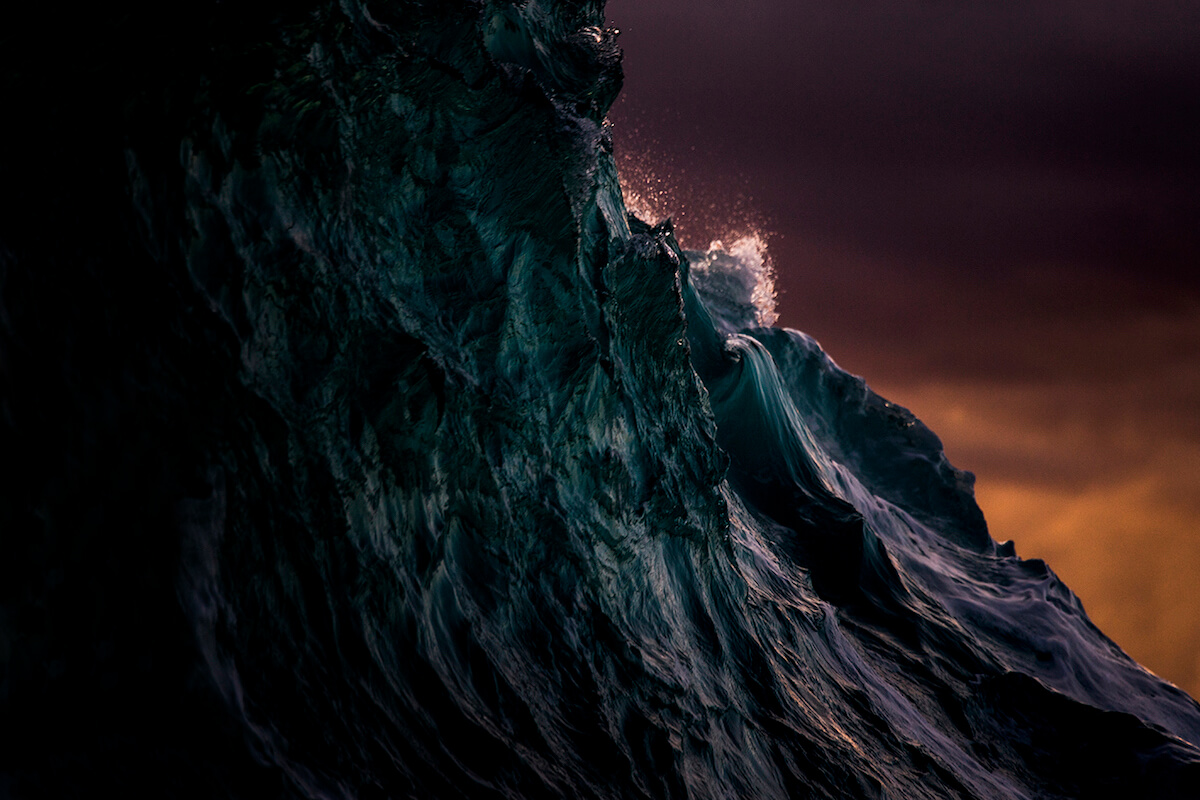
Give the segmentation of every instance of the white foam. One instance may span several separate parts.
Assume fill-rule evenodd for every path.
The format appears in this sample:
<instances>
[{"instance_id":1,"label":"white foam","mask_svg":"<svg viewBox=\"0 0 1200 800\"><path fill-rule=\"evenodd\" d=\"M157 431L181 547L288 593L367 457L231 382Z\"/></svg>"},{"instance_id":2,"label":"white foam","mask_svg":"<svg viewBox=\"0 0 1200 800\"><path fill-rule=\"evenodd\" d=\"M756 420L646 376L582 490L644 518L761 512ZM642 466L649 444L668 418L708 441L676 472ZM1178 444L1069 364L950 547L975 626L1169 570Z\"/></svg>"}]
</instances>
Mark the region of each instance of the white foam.
<instances>
[{"instance_id":1,"label":"white foam","mask_svg":"<svg viewBox=\"0 0 1200 800\"><path fill-rule=\"evenodd\" d=\"M688 253L694 283L711 311L719 316L733 328L752 327L770 327L777 321L775 275L769 257L765 238L756 232L736 238L727 248L721 240L713 240L705 253L692 252Z\"/></svg>"}]
</instances>

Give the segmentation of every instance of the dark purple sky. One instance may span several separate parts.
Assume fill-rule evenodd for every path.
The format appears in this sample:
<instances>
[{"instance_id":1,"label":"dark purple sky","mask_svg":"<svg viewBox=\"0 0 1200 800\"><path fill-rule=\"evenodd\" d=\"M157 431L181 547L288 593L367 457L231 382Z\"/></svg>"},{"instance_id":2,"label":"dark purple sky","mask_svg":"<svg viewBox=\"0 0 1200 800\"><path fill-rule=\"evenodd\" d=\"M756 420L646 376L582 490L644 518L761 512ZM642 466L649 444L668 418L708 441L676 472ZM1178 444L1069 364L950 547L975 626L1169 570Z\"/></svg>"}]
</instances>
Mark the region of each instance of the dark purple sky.
<instances>
[{"instance_id":1,"label":"dark purple sky","mask_svg":"<svg viewBox=\"0 0 1200 800\"><path fill-rule=\"evenodd\" d=\"M673 217L686 247L748 231L764 235L778 276L780 324L814 334L840 364L932 424L955 464L978 473L978 496L996 539L1014 539L1022 556L1043 556L1079 595L1099 626L1151 669L1200 695L1200 363L1200 2L1127 0L858 0L816 3L781 0L610 0L607 11L625 52L625 90L610 116L624 183L659 213Z\"/></svg>"}]
</instances>

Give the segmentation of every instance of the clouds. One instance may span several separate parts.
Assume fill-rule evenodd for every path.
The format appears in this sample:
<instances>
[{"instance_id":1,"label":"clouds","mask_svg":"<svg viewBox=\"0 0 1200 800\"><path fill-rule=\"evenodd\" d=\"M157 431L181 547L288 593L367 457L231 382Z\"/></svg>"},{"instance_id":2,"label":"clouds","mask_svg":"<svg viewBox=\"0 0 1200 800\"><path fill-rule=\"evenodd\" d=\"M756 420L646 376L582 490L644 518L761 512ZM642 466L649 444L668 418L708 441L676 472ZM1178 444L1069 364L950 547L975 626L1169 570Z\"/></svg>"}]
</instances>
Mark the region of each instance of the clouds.
<instances>
[{"instance_id":1,"label":"clouds","mask_svg":"<svg viewBox=\"0 0 1200 800\"><path fill-rule=\"evenodd\" d=\"M613 115L617 122L689 142L692 166L707 165L719 184L743 175L778 196L771 201L795 231L827 231L887 252L902 248L914 256L1008 261L1042 247L1064 257L1107 260L1130 269L1136 257L1152 256L1155 264L1135 264L1182 278L1177 261L1200 256L1200 241L1188 223L1200 208L1200 149L1194 146L1200 125L1200 55L1186 35L1200 26L1200 4L1067 3L1035 4L875 2L844 4L767 2L617 2L609 4L609 15L624 29L627 95Z\"/></svg>"},{"instance_id":2,"label":"clouds","mask_svg":"<svg viewBox=\"0 0 1200 800\"><path fill-rule=\"evenodd\" d=\"M993 480L981 486L977 495L993 529L1014 536L1020 556L1044 558L1081 598L1091 619L1138 661L1195 695L1200 684L1200 596L1195 577L1200 569L1200 553L1194 540L1200 513L1194 500L1196 481L1200 474L1200 451L1189 443L1163 448L1158 461L1108 482L1091 483L1080 489L1065 489L1051 482Z\"/></svg>"},{"instance_id":3,"label":"clouds","mask_svg":"<svg viewBox=\"0 0 1200 800\"><path fill-rule=\"evenodd\" d=\"M1030 273L1006 288L982 279L944 284L936 309L921 303L929 276L914 281L884 325L828 325L827 346L850 368L864 375L877 391L911 409L939 434L953 463L978 474L977 496L995 539L1014 539L1022 557L1043 557L1081 598L1094 622L1142 663L1195 694L1200 693L1200 584L1194 579L1200 566L1200 328L1200 307L1188 301L1153 306L1154 293L1119 274L1082 275L1074 267Z\"/></svg>"},{"instance_id":4,"label":"clouds","mask_svg":"<svg viewBox=\"0 0 1200 800\"><path fill-rule=\"evenodd\" d=\"M1100 627L1158 673L1200 694L1200 594L1193 577L1200 566L1200 202L1200 53L1194 45L1200 2L1135 3L1130 0L1026 3L865 0L851 3L610 0L609 15L622 30L627 86L611 117L624 179L648 196L661 191L657 211L674 215L684 244L699 247L733 229L765 231L778 277L781 323L814 334L838 362L923 418L941 436L954 463L978 473L978 497L996 539L1014 539L1022 556L1044 556L1078 594Z\"/></svg>"},{"instance_id":5,"label":"clouds","mask_svg":"<svg viewBox=\"0 0 1200 800\"><path fill-rule=\"evenodd\" d=\"M991 343L998 348L1006 339L1009 360L1024 369L1020 376L919 366L906 372L893 368L875 388L911 408L940 435L953 462L978 473L977 497L996 539L1014 539L1022 557L1043 557L1081 598L1094 622L1143 664L1196 694L1200 688L1200 541L1200 420L1196 413L1200 391L1200 308L1182 308L1175 311L1139 312L1088 321L1046 315L996 331ZM992 353L980 352L979 364L1004 363Z\"/></svg>"}]
</instances>

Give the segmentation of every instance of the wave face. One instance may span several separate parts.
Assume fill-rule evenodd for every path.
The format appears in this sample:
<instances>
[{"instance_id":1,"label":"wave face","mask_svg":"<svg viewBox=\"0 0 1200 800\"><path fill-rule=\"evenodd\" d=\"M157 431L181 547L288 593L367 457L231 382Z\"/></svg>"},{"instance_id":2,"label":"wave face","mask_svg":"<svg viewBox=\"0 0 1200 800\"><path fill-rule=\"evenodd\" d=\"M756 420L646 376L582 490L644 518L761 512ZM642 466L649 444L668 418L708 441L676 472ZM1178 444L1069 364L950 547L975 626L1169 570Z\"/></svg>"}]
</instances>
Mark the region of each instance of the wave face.
<instances>
[{"instance_id":1,"label":"wave face","mask_svg":"<svg viewBox=\"0 0 1200 800\"><path fill-rule=\"evenodd\" d=\"M4 436L18 455L46 446L31 428L60 420L68 511L31 474L3 512L40 544L18 551L34 577L13 577L28 598L69 548L129 555L100 562L68 559L61 602L45 604L48 620L85 619L6 656L5 711L31 735L5 762L6 788L29 796L75 794L100 785L172 795L313 797L846 798L1196 797L1200 780L1200 706L1132 661L1090 623L1079 602L1046 565L991 540L968 474L952 467L931 430L836 366L806 334L772 328L770 276L752 243L695 254L681 250L668 223L651 226L626 213L604 117L621 84L620 56L600 2L371 3L342 0L236 23L209 8L196 24L202 35L234 38L156 85L176 103L161 126L126 140L112 181L126 225L86 228L97 254L81 268L68 247L6 229L5 268L34 314L5 316L5 336L48 358L92 346L46 383L18 382L39 358L13 356ZM38 673L35 649L68 648L82 668ZM132 303L122 280L156 292L152 310ZM83 289L60 289L53 276L83 269ZM56 740L46 720L56 714L78 733ZM41 402L59 390L78 415ZM26 612L12 591L5 621Z\"/></svg>"}]
</instances>

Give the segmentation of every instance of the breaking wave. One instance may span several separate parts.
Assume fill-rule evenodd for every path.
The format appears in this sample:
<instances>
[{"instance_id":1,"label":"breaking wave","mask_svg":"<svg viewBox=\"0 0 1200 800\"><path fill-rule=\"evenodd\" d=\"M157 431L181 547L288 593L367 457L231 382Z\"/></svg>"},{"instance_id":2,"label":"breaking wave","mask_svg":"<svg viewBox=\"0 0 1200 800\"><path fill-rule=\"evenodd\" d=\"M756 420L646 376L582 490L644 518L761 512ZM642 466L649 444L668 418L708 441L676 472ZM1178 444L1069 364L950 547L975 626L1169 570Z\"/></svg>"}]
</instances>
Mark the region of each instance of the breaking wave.
<instances>
[{"instance_id":1,"label":"breaking wave","mask_svg":"<svg viewBox=\"0 0 1200 800\"><path fill-rule=\"evenodd\" d=\"M111 176L115 223L94 226L97 256L12 232L2 254L32 313L6 305L4 339L30 343L6 368L5 438L15 463L42 463L36 431L64 431L62 464L21 476L22 499L4 507L29 540L32 565L75 564L60 578L75 594L32 610L7 599L3 619L43 620L48 643L26 636L3 693L13 727L28 732L6 757L4 787L32 795L75 795L102 785L130 794L316 798L1045 798L1098 796L1191 797L1200 783L1200 705L1142 668L1090 623L1079 601L1047 565L993 541L973 496L973 477L947 461L938 437L907 411L839 368L810 336L775 327L773 270L759 237L684 252L669 225L631 215L619 184L605 115L621 84L616 39L597 2L319 3L240 26L202 27L244 44L200 50L211 62L198 85L192 64L154 91L131 92L129 109L150 102ZM70 671L28 670L36 647L51 652L57 630L75 635ZM93 270L67 294L45 263ZM43 572L31 570L9 597L42 597ZM66 358L58 384L33 381L35 364ZM158 300L148 312L117 277ZM157 117L164 96L188 110ZM98 566L71 553L116 553ZM54 720L73 720L71 737L55 734Z\"/></svg>"},{"instance_id":2,"label":"breaking wave","mask_svg":"<svg viewBox=\"0 0 1200 800\"><path fill-rule=\"evenodd\" d=\"M730 332L749 327L770 327L777 321L775 280L774 271L768 258L766 240L757 234L736 238L728 248L719 240L713 241L705 252L686 252L691 279L709 311L723 328Z\"/></svg>"}]
</instances>

